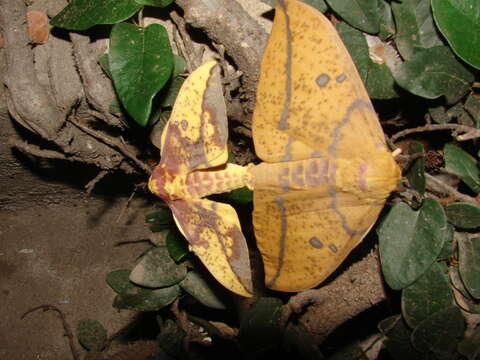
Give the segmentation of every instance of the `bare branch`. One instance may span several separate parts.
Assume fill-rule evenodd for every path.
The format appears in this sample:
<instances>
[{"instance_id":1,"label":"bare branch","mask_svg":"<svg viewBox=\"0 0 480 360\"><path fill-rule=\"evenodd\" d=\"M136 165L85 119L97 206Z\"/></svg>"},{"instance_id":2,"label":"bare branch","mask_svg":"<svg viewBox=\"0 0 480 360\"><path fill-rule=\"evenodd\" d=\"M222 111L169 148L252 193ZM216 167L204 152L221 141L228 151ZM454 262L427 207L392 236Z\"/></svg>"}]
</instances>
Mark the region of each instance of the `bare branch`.
<instances>
[{"instance_id":1,"label":"bare branch","mask_svg":"<svg viewBox=\"0 0 480 360\"><path fill-rule=\"evenodd\" d=\"M254 104L256 85L259 73L260 61L267 38L267 34L264 30L243 8L237 1L225 0L177 0L176 2L184 11L184 17L187 23L196 28L200 28L215 42L224 45L227 52L232 58L240 71L244 74L242 81L247 101L247 109L252 113Z\"/></svg>"},{"instance_id":2,"label":"bare branch","mask_svg":"<svg viewBox=\"0 0 480 360\"><path fill-rule=\"evenodd\" d=\"M469 140L480 137L480 129L473 128L465 125L457 124L429 124L424 126L413 128L403 130L395 134L391 137L391 141L394 143L400 138L411 134L430 131L449 130L453 130L452 136L456 138L456 140L460 141L464 141ZM459 135L460 132L463 135Z\"/></svg>"}]
</instances>

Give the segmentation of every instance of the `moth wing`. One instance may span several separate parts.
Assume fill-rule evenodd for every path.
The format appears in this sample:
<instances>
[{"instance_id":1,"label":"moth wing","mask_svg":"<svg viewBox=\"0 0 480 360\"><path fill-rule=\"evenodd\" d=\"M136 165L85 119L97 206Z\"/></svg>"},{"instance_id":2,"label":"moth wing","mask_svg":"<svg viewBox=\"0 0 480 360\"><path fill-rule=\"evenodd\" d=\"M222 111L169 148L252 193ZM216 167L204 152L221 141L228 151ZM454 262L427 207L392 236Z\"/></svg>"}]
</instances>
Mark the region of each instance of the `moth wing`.
<instances>
[{"instance_id":1,"label":"moth wing","mask_svg":"<svg viewBox=\"0 0 480 360\"><path fill-rule=\"evenodd\" d=\"M161 163L165 166L171 174L187 173L193 170L215 167L226 163L228 157L227 144L228 133L227 124L226 108L223 96L219 65L214 61L210 61L196 69L186 80L180 90L174 105L171 116L164 129L161 140Z\"/></svg>"},{"instance_id":2,"label":"moth wing","mask_svg":"<svg viewBox=\"0 0 480 360\"><path fill-rule=\"evenodd\" d=\"M280 291L294 292L309 289L321 283L334 271L370 230L383 206L383 203L361 203L355 195L343 193L332 196L319 189L286 193L265 190L254 193L255 206L253 215L255 232L258 246L263 258L265 273L265 282L268 288Z\"/></svg>"},{"instance_id":3,"label":"moth wing","mask_svg":"<svg viewBox=\"0 0 480 360\"><path fill-rule=\"evenodd\" d=\"M191 248L214 277L224 286L233 292L246 297L252 296L253 286L252 288L251 272L248 249L245 238L242 233L238 217L234 209L229 205L205 199L190 199L188 200L176 200L169 203L177 226L190 244Z\"/></svg>"},{"instance_id":4,"label":"moth wing","mask_svg":"<svg viewBox=\"0 0 480 360\"><path fill-rule=\"evenodd\" d=\"M335 156L363 154L368 160L379 148L386 152L384 136L371 102L350 56L335 29L326 17L315 9L301 2L293 0L278 0L275 18L262 61L253 120L253 136L256 153L265 162L277 162L312 158L330 155Z\"/></svg>"}]
</instances>

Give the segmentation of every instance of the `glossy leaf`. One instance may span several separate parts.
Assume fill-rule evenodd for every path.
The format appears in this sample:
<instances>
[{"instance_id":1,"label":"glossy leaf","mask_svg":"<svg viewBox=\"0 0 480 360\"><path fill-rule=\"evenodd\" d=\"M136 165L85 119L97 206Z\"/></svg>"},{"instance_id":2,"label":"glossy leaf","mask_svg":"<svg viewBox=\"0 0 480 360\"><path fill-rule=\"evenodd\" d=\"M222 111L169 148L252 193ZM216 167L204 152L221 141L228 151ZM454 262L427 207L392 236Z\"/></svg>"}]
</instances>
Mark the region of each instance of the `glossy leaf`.
<instances>
[{"instance_id":1,"label":"glossy leaf","mask_svg":"<svg viewBox=\"0 0 480 360\"><path fill-rule=\"evenodd\" d=\"M458 240L459 258L459 272L464 285L469 294L476 299L480 299L480 238L470 238L466 236Z\"/></svg>"},{"instance_id":2,"label":"glossy leaf","mask_svg":"<svg viewBox=\"0 0 480 360\"><path fill-rule=\"evenodd\" d=\"M440 124L444 124L450 122L451 118L448 115L445 107L441 105L437 106L434 106L429 108L428 110L431 117L433 121Z\"/></svg>"},{"instance_id":3,"label":"glossy leaf","mask_svg":"<svg viewBox=\"0 0 480 360\"><path fill-rule=\"evenodd\" d=\"M171 4L175 0L135 0L138 4L151 6L158 7L165 7Z\"/></svg>"},{"instance_id":4,"label":"glossy leaf","mask_svg":"<svg viewBox=\"0 0 480 360\"><path fill-rule=\"evenodd\" d=\"M185 238L181 235L179 231L175 230L171 230L166 237L166 247L170 256L175 262L179 262L189 254L187 242Z\"/></svg>"},{"instance_id":5,"label":"glossy leaf","mask_svg":"<svg viewBox=\"0 0 480 360\"><path fill-rule=\"evenodd\" d=\"M477 0L431 0L434 19L441 32L457 56L475 68L480 69L480 53L478 50L480 47L480 2Z\"/></svg>"},{"instance_id":6,"label":"glossy leaf","mask_svg":"<svg viewBox=\"0 0 480 360\"><path fill-rule=\"evenodd\" d=\"M449 276L452 287L455 300L458 306L464 310L468 312L476 314L480 314L480 302L471 297L471 296L466 289L464 284L460 276L458 267L451 266L449 269Z\"/></svg>"},{"instance_id":7,"label":"glossy leaf","mask_svg":"<svg viewBox=\"0 0 480 360\"><path fill-rule=\"evenodd\" d=\"M168 208L165 208L160 210L153 213L147 214L145 217L145 222L148 224L168 224L173 223L173 218L171 212Z\"/></svg>"},{"instance_id":8,"label":"glossy leaf","mask_svg":"<svg viewBox=\"0 0 480 360\"><path fill-rule=\"evenodd\" d=\"M202 304L208 307L216 309L226 309L226 305L218 295L222 289L218 288L218 284L214 284L208 281L198 273L194 271L190 271L187 275L179 284L180 287L195 298Z\"/></svg>"},{"instance_id":9,"label":"glossy leaf","mask_svg":"<svg viewBox=\"0 0 480 360\"><path fill-rule=\"evenodd\" d=\"M404 203L397 203L390 211L377 231L379 236L381 265L383 273L388 284L391 288L398 290L410 285L426 271L436 259L442 249L445 238L445 233L447 226L445 215L442 207L434 199L425 199L420 210L414 211Z\"/></svg>"},{"instance_id":10,"label":"glossy leaf","mask_svg":"<svg viewBox=\"0 0 480 360\"><path fill-rule=\"evenodd\" d=\"M105 347L107 339L107 333L105 329L99 322L95 320L88 320L80 320L77 324L76 332L79 343L86 349L90 351L101 351Z\"/></svg>"},{"instance_id":11,"label":"glossy leaf","mask_svg":"<svg viewBox=\"0 0 480 360\"><path fill-rule=\"evenodd\" d=\"M129 278L131 270L125 269L112 271L107 274L106 282L112 289L114 291L118 294L122 294L128 292L136 287L131 283Z\"/></svg>"},{"instance_id":12,"label":"glossy leaf","mask_svg":"<svg viewBox=\"0 0 480 360\"><path fill-rule=\"evenodd\" d=\"M448 103L453 103L459 100L469 89L474 79L472 73L463 66L455 57L448 47L444 46L438 46L425 49L419 50L400 66L396 70L393 75L398 85L413 94L429 99L435 99L443 95L446 99Z\"/></svg>"},{"instance_id":13,"label":"glossy leaf","mask_svg":"<svg viewBox=\"0 0 480 360\"><path fill-rule=\"evenodd\" d=\"M378 35L382 40L386 40L396 33L396 28L394 21L390 3L381 0L378 1L378 6L380 25L380 30Z\"/></svg>"},{"instance_id":14,"label":"glossy leaf","mask_svg":"<svg viewBox=\"0 0 480 360\"><path fill-rule=\"evenodd\" d=\"M433 47L443 45L441 37L434 23L430 5L430 0L405 0L401 2L392 2L391 4L397 29L395 40L396 45L400 53L405 60L410 59L416 52Z\"/></svg>"},{"instance_id":15,"label":"glossy leaf","mask_svg":"<svg viewBox=\"0 0 480 360\"><path fill-rule=\"evenodd\" d=\"M72 0L63 10L50 20L50 25L71 30L85 30L97 24L116 24L129 18L144 6L133 0L104 0L100 1L94 0Z\"/></svg>"},{"instance_id":16,"label":"glossy leaf","mask_svg":"<svg viewBox=\"0 0 480 360\"><path fill-rule=\"evenodd\" d=\"M342 22L337 25L337 30L345 45L353 59L356 67L370 97L377 99L389 99L397 97L398 95L394 88L394 79L390 70L386 64L378 64L373 62L370 57L367 42L364 35L358 30Z\"/></svg>"},{"instance_id":17,"label":"glossy leaf","mask_svg":"<svg viewBox=\"0 0 480 360\"><path fill-rule=\"evenodd\" d=\"M172 78L167 85L161 101L160 106L163 107L173 107L174 104L181 87L183 84L185 80L183 77L178 76L173 78Z\"/></svg>"},{"instance_id":18,"label":"glossy leaf","mask_svg":"<svg viewBox=\"0 0 480 360\"><path fill-rule=\"evenodd\" d=\"M169 286L178 283L185 278L187 271L185 264L177 264L170 256L167 249L164 247L155 247L144 255L132 271L130 275L130 280L136 284L139 285L152 288Z\"/></svg>"},{"instance_id":19,"label":"glossy leaf","mask_svg":"<svg viewBox=\"0 0 480 360\"><path fill-rule=\"evenodd\" d=\"M476 124L476 128L480 128L480 97L475 95L474 93L471 93L465 102L464 106L466 111L472 116Z\"/></svg>"},{"instance_id":20,"label":"glossy leaf","mask_svg":"<svg viewBox=\"0 0 480 360\"><path fill-rule=\"evenodd\" d=\"M326 0L329 6L343 19L351 25L360 30L371 34L375 34L379 32L380 28L379 22L378 5L377 0Z\"/></svg>"},{"instance_id":21,"label":"glossy leaf","mask_svg":"<svg viewBox=\"0 0 480 360\"><path fill-rule=\"evenodd\" d=\"M264 350L278 343L280 339L281 331L279 325L282 307L282 302L277 298L271 298L265 297L260 299L249 308L244 315L239 330L238 338L242 347L248 351L252 352Z\"/></svg>"},{"instance_id":22,"label":"glossy leaf","mask_svg":"<svg viewBox=\"0 0 480 360\"><path fill-rule=\"evenodd\" d=\"M452 306L435 313L420 323L414 330L411 337L414 346L418 350L424 353L433 353L440 360L449 360L453 358L453 354L459 341L463 334L465 326L463 317L458 307Z\"/></svg>"},{"instance_id":23,"label":"glossy leaf","mask_svg":"<svg viewBox=\"0 0 480 360\"><path fill-rule=\"evenodd\" d=\"M173 285L173 286L157 289L148 289L139 287L135 287L124 294L118 295L115 297L113 306L120 309L134 309L140 311L157 311L173 302L177 298L180 293L180 289L178 285Z\"/></svg>"},{"instance_id":24,"label":"glossy leaf","mask_svg":"<svg viewBox=\"0 0 480 360\"><path fill-rule=\"evenodd\" d=\"M390 355L396 360L402 360L406 359L413 360L425 360L425 356L415 349L412 344L410 338L412 331L408 328L400 315L393 315L381 321L378 326L380 331L386 338L384 342L384 345Z\"/></svg>"},{"instance_id":25,"label":"glossy leaf","mask_svg":"<svg viewBox=\"0 0 480 360\"><path fill-rule=\"evenodd\" d=\"M455 233L454 228L451 224L447 224L447 228L445 232L445 237L444 244L440 253L437 258L439 260L449 260L455 253L455 251L453 243L454 233Z\"/></svg>"},{"instance_id":26,"label":"glossy leaf","mask_svg":"<svg viewBox=\"0 0 480 360\"><path fill-rule=\"evenodd\" d=\"M480 191L480 171L477 160L469 154L458 147L447 143L444 148L444 152L445 166L447 171L454 174L460 178L465 184L469 186L472 191L479 193Z\"/></svg>"},{"instance_id":27,"label":"glossy leaf","mask_svg":"<svg viewBox=\"0 0 480 360\"><path fill-rule=\"evenodd\" d=\"M143 126L147 124L151 112L152 100L154 96L167 82L171 75L173 67L173 57L166 29L158 24L152 24L144 28L121 22L113 27L110 38L109 65L116 91L123 105L136 122Z\"/></svg>"},{"instance_id":28,"label":"glossy leaf","mask_svg":"<svg viewBox=\"0 0 480 360\"><path fill-rule=\"evenodd\" d=\"M441 310L454 304L454 299L449 286L449 282L447 274L447 266L442 263L433 263L431 267L419 278L412 284L402 290L402 313L406 322L411 328L415 328L421 322L436 312Z\"/></svg>"},{"instance_id":29,"label":"glossy leaf","mask_svg":"<svg viewBox=\"0 0 480 360\"><path fill-rule=\"evenodd\" d=\"M446 211L447 217L449 222L458 227L466 229L474 229L480 227L480 206L469 203L456 202L446 205Z\"/></svg>"},{"instance_id":30,"label":"glossy leaf","mask_svg":"<svg viewBox=\"0 0 480 360\"><path fill-rule=\"evenodd\" d=\"M425 156L423 155L414 160L407 172L406 176L412 188L422 195L425 191L426 182L425 173ZM409 154L421 154L425 151L423 146L420 142L412 141L409 146Z\"/></svg>"},{"instance_id":31,"label":"glossy leaf","mask_svg":"<svg viewBox=\"0 0 480 360\"><path fill-rule=\"evenodd\" d=\"M230 192L225 194L225 197L230 200L238 204L244 204L251 203L253 200L253 192L246 187L242 187L242 188L234 190Z\"/></svg>"}]
</instances>

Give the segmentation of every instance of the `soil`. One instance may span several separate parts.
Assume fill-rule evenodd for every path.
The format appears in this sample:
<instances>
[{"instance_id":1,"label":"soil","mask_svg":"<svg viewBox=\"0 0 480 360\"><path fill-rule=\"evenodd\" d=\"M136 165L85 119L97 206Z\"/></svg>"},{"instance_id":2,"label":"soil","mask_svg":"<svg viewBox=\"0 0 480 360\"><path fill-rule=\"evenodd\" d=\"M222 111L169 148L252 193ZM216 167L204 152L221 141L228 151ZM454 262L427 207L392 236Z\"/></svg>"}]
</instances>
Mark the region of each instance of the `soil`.
<instances>
[{"instance_id":1,"label":"soil","mask_svg":"<svg viewBox=\"0 0 480 360\"><path fill-rule=\"evenodd\" d=\"M89 318L100 321L112 334L133 320L136 312L118 311L112 307L114 294L104 281L108 271L123 268L131 268L136 256L148 245L141 241L149 234L143 218L148 211L143 201L133 201L127 215L119 222L115 221L124 208L126 199L121 199L109 203L104 200L83 200L74 205L55 204L43 206L35 206L15 211L0 211L0 262L2 307L0 307L0 359L70 359L71 355L61 322L54 312L35 311L21 320L21 315L29 309L44 304L55 305L64 313L69 323L74 327L78 320ZM117 242L133 242L122 245Z\"/></svg>"}]
</instances>

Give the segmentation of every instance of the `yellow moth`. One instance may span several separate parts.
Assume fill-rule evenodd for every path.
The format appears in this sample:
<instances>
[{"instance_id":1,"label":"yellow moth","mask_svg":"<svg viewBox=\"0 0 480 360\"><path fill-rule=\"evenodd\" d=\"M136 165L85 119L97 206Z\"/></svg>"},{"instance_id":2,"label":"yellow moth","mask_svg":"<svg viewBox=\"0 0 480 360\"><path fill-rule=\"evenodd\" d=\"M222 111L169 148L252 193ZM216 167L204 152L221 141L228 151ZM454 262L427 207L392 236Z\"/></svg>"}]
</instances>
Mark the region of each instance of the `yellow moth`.
<instances>
[{"instance_id":1,"label":"yellow moth","mask_svg":"<svg viewBox=\"0 0 480 360\"><path fill-rule=\"evenodd\" d=\"M266 285L272 289L282 291L300 291L316 286L335 270L375 223L387 197L395 189L400 178L400 170L386 144L380 124L359 76L348 53L332 25L320 12L296 0L279 0L271 33L263 56L253 119L253 136L256 153L263 163L244 166L227 163L227 121L218 65L214 62L208 62L193 72L183 85L161 139L161 160L150 178L149 188L169 205L179 228L196 254L216 279L231 291L244 296L253 294L248 251L236 212L231 206L202 198L209 195L247 186L254 191L253 221L256 240L263 259Z\"/></svg>"}]
</instances>

